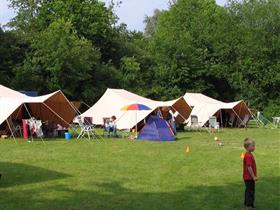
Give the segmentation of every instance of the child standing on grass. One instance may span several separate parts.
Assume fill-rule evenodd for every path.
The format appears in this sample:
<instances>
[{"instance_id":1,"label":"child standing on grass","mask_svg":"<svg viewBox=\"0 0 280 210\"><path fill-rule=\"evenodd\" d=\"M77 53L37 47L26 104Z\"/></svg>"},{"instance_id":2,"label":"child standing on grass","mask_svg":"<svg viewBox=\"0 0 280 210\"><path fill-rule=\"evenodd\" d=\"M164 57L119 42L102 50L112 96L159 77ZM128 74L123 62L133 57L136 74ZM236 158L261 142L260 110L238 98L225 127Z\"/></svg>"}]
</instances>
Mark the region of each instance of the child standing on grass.
<instances>
[{"instance_id":1,"label":"child standing on grass","mask_svg":"<svg viewBox=\"0 0 280 210\"><path fill-rule=\"evenodd\" d=\"M252 210L254 209L255 191L255 181L257 181L257 170L256 163L254 157L252 153L255 149L255 141L247 137L244 141L244 147L246 150L243 161L243 177L245 184L246 189L245 192L245 200L244 202L245 206L248 210Z\"/></svg>"}]
</instances>

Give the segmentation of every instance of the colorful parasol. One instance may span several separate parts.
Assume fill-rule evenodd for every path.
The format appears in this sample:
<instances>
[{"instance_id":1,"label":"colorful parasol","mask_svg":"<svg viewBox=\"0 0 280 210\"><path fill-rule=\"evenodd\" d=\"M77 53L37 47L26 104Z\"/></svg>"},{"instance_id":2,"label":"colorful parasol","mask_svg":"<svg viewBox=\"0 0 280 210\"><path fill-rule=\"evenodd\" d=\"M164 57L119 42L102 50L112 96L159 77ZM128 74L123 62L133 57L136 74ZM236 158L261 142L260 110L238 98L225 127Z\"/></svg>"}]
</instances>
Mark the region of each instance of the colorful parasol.
<instances>
[{"instance_id":1,"label":"colorful parasol","mask_svg":"<svg viewBox=\"0 0 280 210\"><path fill-rule=\"evenodd\" d=\"M120 110L125 111L133 110L138 111L144 110L142 111L147 110L151 110L148 106L141 104L129 104L131 105L127 105L121 108L123 109Z\"/></svg>"},{"instance_id":2,"label":"colorful parasol","mask_svg":"<svg viewBox=\"0 0 280 210\"><path fill-rule=\"evenodd\" d=\"M143 104L129 104L131 105L127 105L121 108L122 111L135 111L136 117L135 116L136 120L136 126L135 124L136 130L136 140L137 138L137 131L138 133L137 124L137 111L147 111L152 109L147 106Z\"/></svg>"}]
</instances>

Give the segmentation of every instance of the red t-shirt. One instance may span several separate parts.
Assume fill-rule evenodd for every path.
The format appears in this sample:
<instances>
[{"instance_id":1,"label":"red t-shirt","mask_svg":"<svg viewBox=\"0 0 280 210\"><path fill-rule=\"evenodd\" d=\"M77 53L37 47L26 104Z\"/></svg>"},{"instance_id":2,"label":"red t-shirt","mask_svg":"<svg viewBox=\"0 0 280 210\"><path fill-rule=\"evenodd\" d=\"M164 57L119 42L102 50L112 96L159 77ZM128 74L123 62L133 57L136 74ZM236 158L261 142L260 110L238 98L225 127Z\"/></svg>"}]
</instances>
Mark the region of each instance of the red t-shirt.
<instances>
[{"instance_id":1,"label":"red t-shirt","mask_svg":"<svg viewBox=\"0 0 280 210\"><path fill-rule=\"evenodd\" d=\"M249 152L246 152L244 156L243 163L243 179L246 180L253 180L253 179L250 174L248 170L248 168L250 165L252 169L255 176L257 176L256 162L255 161L253 154Z\"/></svg>"}]
</instances>

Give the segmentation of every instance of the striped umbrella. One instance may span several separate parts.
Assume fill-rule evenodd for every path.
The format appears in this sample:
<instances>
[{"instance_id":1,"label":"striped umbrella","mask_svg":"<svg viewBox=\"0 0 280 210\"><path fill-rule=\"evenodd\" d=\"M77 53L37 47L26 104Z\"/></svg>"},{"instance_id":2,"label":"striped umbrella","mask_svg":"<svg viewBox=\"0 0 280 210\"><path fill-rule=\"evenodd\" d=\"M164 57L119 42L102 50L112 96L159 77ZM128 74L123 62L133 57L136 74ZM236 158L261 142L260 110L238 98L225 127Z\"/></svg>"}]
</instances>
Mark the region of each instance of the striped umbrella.
<instances>
[{"instance_id":1,"label":"striped umbrella","mask_svg":"<svg viewBox=\"0 0 280 210\"><path fill-rule=\"evenodd\" d=\"M123 111L136 111L135 114L136 112L136 139L137 137L137 111L146 111L150 110L152 109L147 106L143 104L131 104L129 105L124 106L120 109Z\"/></svg>"},{"instance_id":2,"label":"striped umbrella","mask_svg":"<svg viewBox=\"0 0 280 210\"><path fill-rule=\"evenodd\" d=\"M120 110L125 111L134 110L138 111L145 110L151 110L149 107L143 104L129 104L131 105L127 105L121 108L123 109Z\"/></svg>"}]
</instances>

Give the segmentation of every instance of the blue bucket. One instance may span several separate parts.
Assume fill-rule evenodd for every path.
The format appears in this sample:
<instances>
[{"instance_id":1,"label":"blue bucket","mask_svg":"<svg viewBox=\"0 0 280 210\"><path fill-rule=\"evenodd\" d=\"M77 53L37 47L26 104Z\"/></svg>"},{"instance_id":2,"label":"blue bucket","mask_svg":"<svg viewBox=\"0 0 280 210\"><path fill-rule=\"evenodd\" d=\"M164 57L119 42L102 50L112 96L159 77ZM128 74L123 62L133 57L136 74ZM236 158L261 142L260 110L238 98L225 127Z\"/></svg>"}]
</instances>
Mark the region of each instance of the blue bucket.
<instances>
[{"instance_id":1,"label":"blue bucket","mask_svg":"<svg viewBox=\"0 0 280 210\"><path fill-rule=\"evenodd\" d=\"M71 133L67 132L65 134L65 138L66 140L70 140L71 138Z\"/></svg>"}]
</instances>

